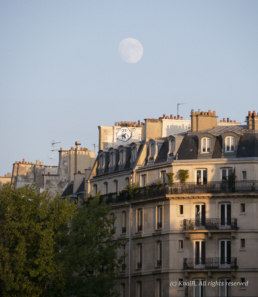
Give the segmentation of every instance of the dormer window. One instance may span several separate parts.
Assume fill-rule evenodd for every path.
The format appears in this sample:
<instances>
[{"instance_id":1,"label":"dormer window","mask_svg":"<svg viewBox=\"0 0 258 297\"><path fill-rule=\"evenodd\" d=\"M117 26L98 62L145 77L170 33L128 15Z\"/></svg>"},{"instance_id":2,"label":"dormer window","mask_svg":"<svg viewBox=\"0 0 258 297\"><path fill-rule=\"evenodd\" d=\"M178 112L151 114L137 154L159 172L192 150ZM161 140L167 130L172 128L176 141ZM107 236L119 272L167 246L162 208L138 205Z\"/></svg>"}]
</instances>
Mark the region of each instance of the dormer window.
<instances>
[{"instance_id":1,"label":"dormer window","mask_svg":"<svg viewBox=\"0 0 258 297\"><path fill-rule=\"evenodd\" d=\"M125 162L125 151L121 150L123 151L120 151L119 157L120 156L119 162L120 160L120 165L123 165Z\"/></svg>"},{"instance_id":2,"label":"dormer window","mask_svg":"<svg viewBox=\"0 0 258 297\"><path fill-rule=\"evenodd\" d=\"M99 167L102 168L103 168L104 164L103 159L103 155L101 155L99 161Z\"/></svg>"},{"instance_id":3,"label":"dormer window","mask_svg":"<svg viewBox=\"0 0 258 297\"><path fill-rule=\"evenodd\" d=\"M225 152L231 152L235 151L235 138L233 136L229 136L225 138Z\"/></svg>"},{"instance_id":4,"label":"dormer window","mask_svg":"<svg viewBox=\"0 0 258 297\"><path fill-rule=\"evenodd\" d=\"M132 162L135 162L136 161L137 153L136 147L135 147L133 148L132 149L132 157L131 158Z\"/></svg>"},{"instance_id":5,"label":"dormer window","mask_svg":"<svg viewBox=\"0 0 258 297\"><path fill-rule=\"evenodd\" d=\"M110 153L110 166L113 167L115 166L115 155L112 151L112 153Z\"/></svg>"},{"instance_id":6,"label":"dormer window","mask_svg":"<svg viewBox=\"0 0 258 297\"><path fill-rule=\"evenodd\" d=\"M207 137L203 137L205 138L202 138L201 143L201 152L204 153L210 153L211 149L211 139Z\"/></svg>"},{"instance_id":7,"label":"dormer window","mask_svg":"<svg viewBox=\"0 0 258 297\"><path fill-rule=\"evenodd\" d=\"M169 141L169 155L172 156L174 155L175 147L175 142L173 139Z\"/></svg>"},{"instance_id":8,"label":"dormer window","mask_svg":"<svg viewBox=\"0 0 258 297\"><path fill-rule=\"evenodd\" d=\"M152 157L153 158L155 153L155 149L154 144L153 142L150 146L150 157Z\"/></svg>"}]
</instances>

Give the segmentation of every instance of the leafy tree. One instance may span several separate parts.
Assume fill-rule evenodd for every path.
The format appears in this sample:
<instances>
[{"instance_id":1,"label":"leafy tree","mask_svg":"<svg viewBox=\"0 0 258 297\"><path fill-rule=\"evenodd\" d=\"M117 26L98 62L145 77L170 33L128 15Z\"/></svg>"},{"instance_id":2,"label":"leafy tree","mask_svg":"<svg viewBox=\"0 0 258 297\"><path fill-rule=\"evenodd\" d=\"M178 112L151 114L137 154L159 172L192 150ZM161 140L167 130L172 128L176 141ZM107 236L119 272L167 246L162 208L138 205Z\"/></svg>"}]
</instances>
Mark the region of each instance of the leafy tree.
<instances>
[{"instance_id":1,"label":"leafy tree","mask_svg":"<svg viewBox=\"0 0 258 297\"><path fill-rule=\"evenodd\" d=\"M59 196L51 197L48 191L37 194L35 185L27 185L21 188L16 189L10 185L5 185L0 192L0 226L1 230L0 239L0 295L14 297L33 296L31 297L46 296L48 285L51 281L58 277L59 268L55 260L55 254L58 252L61 232L67 232L69 220L77 207L73 204L69 203L68 199L59 199Z\"/></svg>"},{"instance_id":2,"label":"leafy tree","mask_svg":"<svg viewBox=\"0 0 258 297\"><path fill-rule=\"evenodd\" d=\"M78 209L76 216L74 216L69 234L64 231L62 240L64 248L58 255L58 260L60 264L60 281L55 283L53 289L55 296L64 296L105 297L118 296L118 292L112 290L115 284L115 279L119 272L125 256L118 257L118 251L128 240L114 240L112 231L115 218L109 217L111 209L111 205L106 205L105 202L99 204L99 194L93 199L87 199L84 205Z\"/></svg>"}]
</instances>

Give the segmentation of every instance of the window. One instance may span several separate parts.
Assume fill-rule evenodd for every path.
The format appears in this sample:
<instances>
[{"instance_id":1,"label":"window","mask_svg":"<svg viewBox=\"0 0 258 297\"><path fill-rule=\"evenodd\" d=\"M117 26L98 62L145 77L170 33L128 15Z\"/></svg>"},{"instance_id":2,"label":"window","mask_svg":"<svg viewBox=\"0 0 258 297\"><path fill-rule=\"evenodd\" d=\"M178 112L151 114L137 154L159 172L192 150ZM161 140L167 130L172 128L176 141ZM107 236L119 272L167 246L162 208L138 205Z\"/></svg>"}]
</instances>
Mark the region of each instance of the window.
<instances>
[{"instance_id":1,"label":"window","mask_svg":"<svg viewBox=\"0 0 258 297\"><path fill-rule=\"evenodd\" d=\"M245 180L247 179L247 172L246 171L242 171L242 179Z\"/></svg>"},{"instance_id":2,"label":"window","mask_svg":"<svg viewBox=\"0 0 258 297\"><path fill-rule=\"evenodd\" d=\"M204 153L209 153L210 151L211 143L211 139L207 137L205 137L201 139L201 152Z\"/></svg>"},{"instance_id":3,"label":"window","mask_svg":"<svg viewBox=\"0 0 258 297\"><path fill-rule=\"evenodd\" d=\"M155 151L154 143L153 143L151 144L150 145L150 157L152 157L153 159Z\"/></svg>"},{"instance_id":4,"label":"window","mask_svg":"<svg viewBox=\"0 0 258 297\"><path fill-rule=\"evenodd\" d=\"M133 149L132 147L132 159L131 157L132 162L135 162L137 157L137 150L135 146Z\"/></svg>"},{"instance_id":5,"label":"window","mask_svg":"<svg viewBox=\"0 0 258 297\"><path fill-rule=\"evenodd\" d=\"M241 282L241 287L245 287L245 278L241 278L240 280Z\"/></svg>"},{"instance_id":6,"label":"window","mask_svg":"<svg viewBox=\"0 0 258 297\"><path fill-rule=\"evenodd\" d=\"M104 155L101 155L99 160L99 164L100 168L103 168L104 164L103 159L104 161L103 156Z\"/></svg>"},{"instance_id":7,"label":"window","mask_svg":"<svg viewBox=\"0 0 258 297\"><path fill-rule=\"evenodd\" d=\"M183 215L183 205L179 205L179 214L182 215Z\"/></svg>"},{"instance_id":8,"label":"window","mask_svg":"<svg viewBox=\"0 0 258 297\"><path fill-rule=\"evenodd\" d=\"M230 279L221 279L218 281L222 284L219 287L220 297L229 297L231 296L230 292L231 288L229 285L230 281Z\"/></svg>"},{"instance_id":9,"label":"window","mask_svg":"<svg viewBox=\"0 0 258 297\"><path fill-rule=\"evenodd\" d=\"M240 242L241 240L241 246L240 244L241 249L244 249L245 247L245 239L241 239Z\"/></svg>"},{"instance_id":10,"label":"window","mask_svg":"<svg viewBox=\"0 0 258 297\"><path fill-rule=\"evenodd\" d=\"M106 181L103 185L104 194L108 194L108 184Z\"/></svg>"},{"instance_id":11,"label":"window","mask_svg":"<svg viewBox=\"0 0 258 297\"><path fill-rule=\"evenodd\" d=\"M245 203L241 203L240 205L240 209L241 213L245 213Z\"/></svg>"},{"instance_id":12,"label":"window","mask_svg":"<svg viewBox=\"0 0 258 297\"><path fill-rule=\"evenodd\" d=\"M161 285L161 280L156 280L156 290L157 294L156 295L157 297L161 297L162 296L161 293L161 288L162 290Z\"/></svg>"},{"instance_id":13,"label":"window","mask_svg":"<svg viewBox=\"0 0 258 297\"><path fill-rule=\"evenodd\" d=\"M198 268L204 268L205 266L205 258L206 250L205 245L206 247L205 240L197 240L199 241L195 241L195 247L194 245L195 255L195 267Z\"/></svg>"},{"instance_id":14,"label":"window","mask_svg":"<svg viewBox=\"0 0 258 297\"><path fill-rule=\"evenodd\" d=\"M123 165L125 162L125 151L121 150L123 151L120 151L119 158L120 156L120 160L119 160L121 165Z\"/></svg>"},{"instance_id":15,"label":"window","mask_svg":"<svg viewBox=\"0 0 258 297\"><path fill-rule=\"evenodd\" d=\"M220 268L227 268L231 267L231 241L229 240L220 240L220 245L219 249L220 253Z\"/></svg>"},{"instance_id":16,"label":"window","mask_svg":"<svg viewBox=\"0 0 258 297\"><path fill-rule=\"evenodd\" d=\"M194 297L205 297L205 285L204 280L195 280L194 293Z\"/></svg>"},{"instance_id":17,"label":"window","mask_svg":"<svg viewBox=\"0 0 258 297\"><path fill-rule=\"evenodd\" d=\"M222 203L224 204L220 204L220 224L222 229L230 229L231 225L231 204L229 203Z\"/></svg>"},{"instance_id":18,"label":"window","mask_svg":"<svg viewBox=\"0 0 258 297\"><path fill-rule=\"evenodd\" d=\"M183 250L184 246L183 244L183 240L179 240L179 250Z\"/></svg>"},{"instance_id":19,"label":"window","mask_svg":"<svg viewBox=\"0 0 258 297\"><path fill-rule=\"evenodd\" d=\"M126 213L124 210L122 213L122 233L126 233Z\"/></svg>"},{"instance_id":20,"label":"window","mask_svg":"<svg viewBox=\"0 0 258 297\"><path fill-rule=\"evenodd\" d=\"M227 137L225 139L225 152L233 152L235 149L235 138L231 136Z\"/></svg>"},{"instance_id":21,"label":"window","mask_svg":"<svg viewBox=\"0 0 258 297\"><path fill-rule=\"evenodd\" d=\"M118 182L119 181L115 180L113 182L113 192L118 192Z\"/></svg>"},{"instance_id":22,"label":"window","mask_svg":"<svg viewBox=\"0 0 258 297\"><path fill-rule=\"evenodd\" d=\"M182 288L183 286L183 279L179 279L179 287Z\"/></svg>"},{"instance_id":23,"label":"window","mask_svg":"<svg viewBox=\"0 0 258 297\"><path fill-rule=\"evenodd\" d=\"M120 290L121 294L121 297L125 297L125 284L123 284L125 283L121 284Z\"/></svg>"},{"instance_id":24,"label":"window","mask_svg":"<svg viewBox=\"0 0 258 297\"><path fill-rule=\"evenodd\" d=\"M142 244L138 244L137 247L138 247L138 251L137 264L137 268L140 269L142 268Z\"/></svg>"},{"instance_id":25,"label":"window","mask_svg":"<svg viewBox=\"0 0 258 297\"><path fill-rule=\"evenodd\" d=\"M138 209L137 213L138 212L138 214L137 214L138 216L138 232L142 232L142 209Z\"/></svg>"},{"instance_id":26,"label":"window","mask_svg":"<svg viewBox=\"0 0 258 297\"><path fill-rule=\"evenodd\" d=\"M127 178L129 177L125 178L125 188L129 183L129 178Z\"/></svg>"},{"instance_id":27,"label":"window","mask_svg":"<svg viewBox=\"0 0 258 297\"><path fill-rule=\"evenodd\" d=\"M169 141L169 155L172 156L174 155L175 147L175 142L173 139Z\"/></svg>"},{"instance_id":28,"label":"window","mask_svg":"<svg viewBox=\"0 0 258 297\"><path fill-rule=\"evenodd\" d=\"M109 218L111 221L110 233L113 234L115 233L114 222L115 221L114 218L114 213L111 213L109 217Z\"/></svg>"},{"instance_id":29,"label":"window","mask_svg":"<svg viewBox=\"0 0 258 297\"><path fill-rule=\"evenodd\" d=\"M142 175L141 178L141 187L146 187L146 175Z\"/></svg>"},{"instance_id":30,"label":"window","mask_svg":"<svg viewBox=\"0 0 258 297\"><path fill-rule=\"evenodd\" d=\"M93 185L93 194L94 196L97 195L97 185L95 185L97 184Z\"/></svg>"},{"instance_id":31,"label":"window","mask_svg":"<svg viewBox=\"0 0 258 297\"><path fill-rule=\"evenodd\" d=\"M198 169L196 172L196 176L197 180L196 179L197 184L207 184L207 169Z\"/></svg>"},{"instance_id":32,"label":"window","mask_svg":"<svg viewBox=\"0 0 258 297\"><path fill-rule=\"evenodd\" d=\"M162 227L162 206L158 206L157 209L157 229L161 229Z\"/></svg>"},{"instance_id":33,"label":"window","mask_svg":"<svg viewBox=\"0 0 258 297\"><path fill-rule=\"evenodd\" d=\"M222 176L222 180L226 180L229 178L227 177L231 175L233 171L232 168L224 168L226 169L222 169L221 172Z\"/></svg>"},{"instance_id":34,"label":"window","mask_svg":"<svg viewBox=\"0 0 258 297\"><path fill-rule=\"evenodd\" d=\"M196 227L205 226L206 222L206 208L205 204L196 204L195 207L195 225Z\"/></svg>"},{"instance_id":35,"label":"window","mask_svg":"<svg viewBox=\"0 0 258 297\"><path fill-rule=\"evenodd\" d=\"M163 184L167 183L166 182L166 171L162 171L161 174L161 179Z\"/></svg>"},{"instance_id":36,"label":"window","mask_svg":"<svg viewBox=\"0 0 258 297\"><path fill-rule=\"evenodd\" d=\"M137 289L137 297L142 297L142 283L141 282L137 282L136 291Z\"/></svg>"},{"instance_id":37,"label":"window","mask_svg":"<svg viewBox=\"0 0 258 297\"><path fill-rule=\"evenodd\" d=\"M115 155L112 151L112 153L110 153L110 166L113 167L115 166Z\"/></svg>"},{"instance_id":38,"label":"window","mask_svg":"<svg viewBox=\"0 0 258 297\"><path fill-rule=\"evenodd\" d=\"M157 243L157 267L161 267L162 265L162 243L163 242L159 241Z\"/></svg>"}]
</instances>

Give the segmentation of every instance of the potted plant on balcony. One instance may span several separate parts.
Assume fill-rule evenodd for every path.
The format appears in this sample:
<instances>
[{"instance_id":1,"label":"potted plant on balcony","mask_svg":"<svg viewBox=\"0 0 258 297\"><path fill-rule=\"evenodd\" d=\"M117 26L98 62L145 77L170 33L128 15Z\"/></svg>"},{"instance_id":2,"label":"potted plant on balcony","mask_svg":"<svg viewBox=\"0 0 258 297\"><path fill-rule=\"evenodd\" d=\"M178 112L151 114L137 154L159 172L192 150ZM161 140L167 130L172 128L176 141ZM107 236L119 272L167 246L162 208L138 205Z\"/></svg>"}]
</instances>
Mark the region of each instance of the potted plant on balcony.
<instances>
[{"instance_id":1,"label":"potted plant on balcony","mask_svg":"<svg viewBox=\"0 0 258 297\"><path fill-rule=\"evenodd\" d=\"M168 183L171 184L173 184L174 179L173 181L173 179L174 173L166 173L168 179Z\"/></svg>"},{"instance_id":2,"label":"potted plant on balcony","mask_svg":"<svg viewBox=\"0 0 258 297\"><path fill-rule=\"evenodd\" d=\"M186 170L180 169L178 174L180 181L180 182L184 184L189 177L189 170Z\"/></svg>"},{"instance_id":3,"label":"potted plant on balcony","mask_svg":"<svg viewBox=\"0 0 258 297\"><path fill-rule=\"evenodd\" d=\"M230 191L235 192L235 184L236 176L234 172L232 172L228 177L228 186L229 190L232 190Z\"/></svg>"}]
</instances>

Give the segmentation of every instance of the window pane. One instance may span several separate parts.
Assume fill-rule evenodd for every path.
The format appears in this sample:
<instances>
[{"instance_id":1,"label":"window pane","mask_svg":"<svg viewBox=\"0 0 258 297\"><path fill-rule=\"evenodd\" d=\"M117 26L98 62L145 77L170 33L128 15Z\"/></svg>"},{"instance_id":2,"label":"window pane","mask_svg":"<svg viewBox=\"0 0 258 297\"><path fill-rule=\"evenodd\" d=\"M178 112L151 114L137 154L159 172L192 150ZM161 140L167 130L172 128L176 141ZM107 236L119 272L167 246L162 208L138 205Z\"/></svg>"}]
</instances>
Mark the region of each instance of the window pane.
<instances>
[{"instance_id":1,"label":"window pane","mask_svg":"<svg viewBox=\"0 0 258 297\"><path fill-rule=\"evenodd\" d=\"M203 170L203 184L207 184L207 169L205 170Z\"/></svg>"},{"instance_id":2,"label":"window pane","mask_svg":"<svg viewBox=\"0 0 258 297\"><path fill-rule=\"evenodd\" d=\"M206 152L206 138L203 138L202 141L203 152Z\"/></svg>"},{"instance_id":3,"label":"window pane","mask_svg":"<svg viewBox=\"0 0 258 297\"><path fill-rule=\"evenodd\" d=\"M228 136L226 139L226 151L229 151L230 149L230 139Z\"/></svg>"},{"instance_id":4,"label":"window pane","mask_svg":"<svg viewBox=\"0 0 258 297\"><path fill-rule=\"evenodd\" d=\"M210 152L211 140L210 138L207 138L207 152Z\"/></svg>"}]
</instances>

